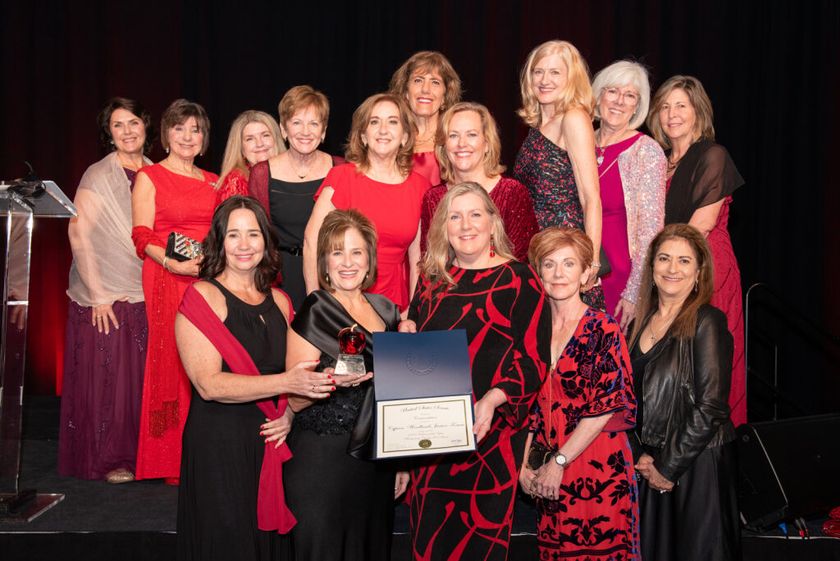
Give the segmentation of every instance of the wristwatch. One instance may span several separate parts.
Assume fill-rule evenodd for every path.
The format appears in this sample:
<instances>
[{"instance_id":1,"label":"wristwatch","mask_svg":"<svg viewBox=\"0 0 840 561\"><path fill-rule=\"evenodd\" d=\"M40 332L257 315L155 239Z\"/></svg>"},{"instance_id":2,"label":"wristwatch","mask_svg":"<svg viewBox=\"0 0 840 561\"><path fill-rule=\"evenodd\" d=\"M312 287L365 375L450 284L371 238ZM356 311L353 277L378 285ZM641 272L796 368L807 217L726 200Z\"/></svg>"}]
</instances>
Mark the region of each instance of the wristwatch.
<instances>
[{"instance_id":1,"label":"wristwatch","mask_svg":"<svg viewBox=\"0 0 840 561\"><path fill-rule=\"evenodd\" d=\"M561 467L565 468L570 463L566 456L561 453L557 452L559 453L555 454L553 458L555 463Z\"/></svg>"}]
</instances>

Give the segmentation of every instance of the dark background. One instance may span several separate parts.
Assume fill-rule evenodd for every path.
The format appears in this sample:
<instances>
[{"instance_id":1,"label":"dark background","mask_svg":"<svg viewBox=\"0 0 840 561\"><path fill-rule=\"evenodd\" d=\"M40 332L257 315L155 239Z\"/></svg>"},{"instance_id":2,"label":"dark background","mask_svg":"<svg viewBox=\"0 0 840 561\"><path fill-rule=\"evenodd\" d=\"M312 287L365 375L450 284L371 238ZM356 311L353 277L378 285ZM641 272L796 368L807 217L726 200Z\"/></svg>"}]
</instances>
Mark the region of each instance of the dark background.
<instances>
[{"instance_id":1,"label":"dark background","mask_svg":"<svg viewBox=\"0 0 840 561\"><path fill-rule=\"evenodd\" d=\"M727 147L747 183L734 197L730 228L745 287L763 281L785 300L777 309L804 313L830 332L840 331L840 266L837 259L840 211L837 177L840 88L840 3L830 0L805 2L677 1L449 1L327 4L313 1L208 2L173 0L169 2L84 1L80 2L7 1L0 4L0 56L3 82L0 93L0 177L13 178L23 174L22 159L30 160L41 177L54 179L71 197L85 168L103 156L94 119L105 99L119 94L141 100L157 120L173 98L184 97L203 103L212 121L211 148L198 165L217 172L230 123L240 111L252 108L275 114L278 100L289 87L306 82L328 94L333 108L325 148L340 154L353 109L368 95L386 88L392 72L414 51L431 48L446 53L463 80L466 99L486 103L501 125L504 161L510 166L526 130L513 114L519 103L518 72L528 52L540 42L560 37L577 45L594 73L615 60L629 57L650 66L653 89L673 73L692 74L702 79L713 101L718 142ZM28 363L30 392L51 393L60 387L67 299L64 293L71 258L64 220L40 220L34 236ZM821 359L808 342L824 341L807 325L791 335L788 322L772 312L760 323L774 326L768 344L751 352L771 353L773 345L782 346L783 389L803 412L835 408L840 387L833 359ZM161 159L159 141L151 157Z\"/></svg>"}]
</instances>

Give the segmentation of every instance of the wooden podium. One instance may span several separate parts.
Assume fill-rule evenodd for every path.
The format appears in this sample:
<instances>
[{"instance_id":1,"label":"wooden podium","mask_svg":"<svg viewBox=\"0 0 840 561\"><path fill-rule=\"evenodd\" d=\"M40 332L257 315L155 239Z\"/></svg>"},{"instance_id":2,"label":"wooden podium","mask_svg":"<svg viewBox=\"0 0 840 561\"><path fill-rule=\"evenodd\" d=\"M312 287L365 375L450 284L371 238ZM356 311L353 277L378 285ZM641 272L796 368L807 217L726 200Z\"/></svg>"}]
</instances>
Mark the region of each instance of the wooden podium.
<instances>
[{"instance_id":1,"label":"wooden podium","mask_svg":"<svg viewBox=\"0 0 840 561\"><path fill-rule=\"evenodd\" d=\"M2 307L0 320L0 522L29 522L62 500L65 495L52 493L38 493L33 489L19 489L22 418L28 307L30 299L29 287L32 232L35 218L68 218L77 214L75 207L53 181L36 181L0 182L0 273L2 277Z\"/></svg>"}]
</instances>

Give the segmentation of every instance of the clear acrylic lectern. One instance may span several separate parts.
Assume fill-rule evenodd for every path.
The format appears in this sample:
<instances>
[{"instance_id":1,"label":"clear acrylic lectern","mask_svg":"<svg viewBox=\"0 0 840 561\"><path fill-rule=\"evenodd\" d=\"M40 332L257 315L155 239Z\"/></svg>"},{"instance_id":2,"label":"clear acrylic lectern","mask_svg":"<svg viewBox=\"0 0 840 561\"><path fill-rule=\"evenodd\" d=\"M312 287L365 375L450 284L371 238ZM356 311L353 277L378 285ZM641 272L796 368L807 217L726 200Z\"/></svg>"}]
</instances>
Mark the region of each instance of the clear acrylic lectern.
<instances>
[{"instance_id":1,"label":"clear acrylic lectern","mask_svg":"<svg viewBox=\"0 0 840 561\"><path fill-rule=\"evenodd\" d=\"M0 327L0 521L30 521L63 499L64 494L41 494L32 489L19 489L21 438L28 306L30 301L29 284L32 231L35 218L45 217L64 218L77 215L75 207L53 181L36 182L33 189L33 183L13 182L9 184L0 182L0 273L2 277L2 313Z\"/></svg>"}]
</instances>

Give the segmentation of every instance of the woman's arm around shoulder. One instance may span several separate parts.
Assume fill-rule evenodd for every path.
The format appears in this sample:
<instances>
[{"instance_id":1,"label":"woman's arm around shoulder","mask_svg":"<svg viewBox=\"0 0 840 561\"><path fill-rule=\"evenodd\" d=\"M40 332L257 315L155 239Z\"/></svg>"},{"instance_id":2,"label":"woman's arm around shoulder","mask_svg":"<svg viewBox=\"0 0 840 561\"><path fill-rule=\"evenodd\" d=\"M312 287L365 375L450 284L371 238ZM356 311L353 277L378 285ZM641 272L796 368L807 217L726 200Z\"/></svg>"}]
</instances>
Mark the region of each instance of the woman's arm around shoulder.
<instances>
[{"instance_id":1,"label":"woman's arm around shoulder","mask_svg":"<svg viewBox=\"0 0 840 561\"><path fill-rule=\"evenodd\" d=\"M300 362L282 373L257 376L236 374L221 371L222 358L220 353L203 332L182 314L178 313L175 323L176 342L186 373L202 399L228 403L248 402L288 393L319 399L328 396L333 386L327 375L313 371L317 362ZM222 322L226 316L226 308L223 295L209 283L196 283L196 289Z\"/></svg>"}]
</instances>

